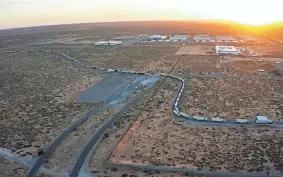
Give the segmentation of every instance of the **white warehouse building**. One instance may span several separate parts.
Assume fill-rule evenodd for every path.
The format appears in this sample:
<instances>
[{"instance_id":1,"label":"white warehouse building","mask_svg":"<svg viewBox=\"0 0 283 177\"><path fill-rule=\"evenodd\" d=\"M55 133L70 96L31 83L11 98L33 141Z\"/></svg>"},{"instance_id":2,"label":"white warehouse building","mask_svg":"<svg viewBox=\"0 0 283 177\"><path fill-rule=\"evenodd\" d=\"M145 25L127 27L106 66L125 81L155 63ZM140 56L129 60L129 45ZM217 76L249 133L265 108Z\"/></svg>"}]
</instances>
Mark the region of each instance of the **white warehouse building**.
<instances>
[{"instance_id":1,"label":"white warehouse building","mask_svg":"<svg viewBox=\"0 0 283 177\"><path fill-rule=\"evenodd\" d=\"M237 49L233 46L216 46L215 48L217 56L218 55L224 55L222 54L226 55L224 54L229 55L229 54L232 55L237 55L241 54L241 51Z\"/></svg>"},{"instance_id":2,"label":"white warehouse building","mask_svg":"<svg viewBox=\"0 0 283 177\"><path fill-rule=\"evenodd\" d=\"M235 38L231 36L217 36L217 40L224 41L230 41L228 42L236 41L236 38Z\"/></svg>"},{"instance_id":3,"label":"white warehouse building","mask_svg":"<svg viewBox=\"0 0 283 177\"><path fill-rule=\"evenodd\" d=\"M174 35L169 38L171 42L172 41L185 41L190 38L189 35Z\"/></svg>"},{"instance_id":4,"label":"white warehouse building","mask_svg":"<svg viewBox=\"0 0 283 177\"><path fill-rule=\"evenodd\" d=\"M154 35L147 37L147 40L152 41L164 40L168 37L167 36L157 35Z\"/></svg>"},{"instance_id":5,"label":"white warehouse building","mask_svg":"<svg viewBox=\"0 0 283 177\"><path fill-rule=\"evenodd\" d=\"M207 35L197 35L193 37L194 41L210 41L211 40L211 36Z\"/></svg>"}]
</instances>

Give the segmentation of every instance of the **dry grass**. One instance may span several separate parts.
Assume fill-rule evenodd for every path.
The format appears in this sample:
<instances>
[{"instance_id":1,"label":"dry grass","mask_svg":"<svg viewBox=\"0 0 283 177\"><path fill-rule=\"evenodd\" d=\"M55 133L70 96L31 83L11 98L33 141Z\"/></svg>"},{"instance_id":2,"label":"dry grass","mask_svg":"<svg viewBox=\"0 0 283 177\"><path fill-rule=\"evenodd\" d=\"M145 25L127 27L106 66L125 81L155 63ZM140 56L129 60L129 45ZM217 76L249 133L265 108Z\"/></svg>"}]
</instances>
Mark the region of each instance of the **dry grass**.
<instances>
[{"instance_id":1,"label":"dry grass","mask_svg":"<svg viewBox=\"0 0 283 177\"><path fill-rule=\"evenodd\" d=\"M146 164L204 170L219 171L246 172L270 170L283 171L282 166L282 157L281 148L283 141L282 130L254 129L237 128L201 127L185 124L179 124L173 121L170 108L173 94L177 84L172 80L168 80L164 86L149 105L138 120L118 145L111 157L111 161L125 163Z\"/></svg>"},{"instance_id":2,"label":"dry grass","mask_svg":"<svg viewBox=\"0 0 283 177\"><path fill-rule=\"evenodd\" d=\"M215 54L215 49L214 45L189 45L191 46L186 46L179 49L176 53L176 55L215 55L216 53Z\"/></svg>"},{"instance_id":3,"label":"dry grass","mask_svg":"<svg viewBox=\"0 0 283 177\"><path fill-rule=\"evenodd\" d=\"M93 77L84 73L79 73L68 66L68 64L61 61L56 56L49 54L26 54L22 53L12 57L8 57L0 61L1 78L0 82L1 88L0 92L1 98L0 106L1 118L0 142L2 147L7 148L23 156L38 156L37 152L42 149L51 142L54 137L58 135L69 123L79 118L89 110L95 104L78 104L74 102L76 94L80 88L84 89L90 85L88 81ZM77 83L79 79L80 84L75 84L73 88L63 88L73 83Z\"/></svg>"},{"instance_id":4,"label":"dry grass","mask_svg":"<svg viewBox=\"0 0 283 177\"><path fill-rule=\"evenodd\" d=\"M283 117L282 106L283 108L283 95L281 91L283 86L281 81L258 80L240 79L197 79L193 78L188 80L189 89L185 93L183 104L184 111L190 114L195 115L209 117L217 117L217 116L225 118L229 120L234 120L240 118L254 120L256 115L264 115L269 116L270 119L275 120L281 120Z\"/></svg>"}]
</instances>

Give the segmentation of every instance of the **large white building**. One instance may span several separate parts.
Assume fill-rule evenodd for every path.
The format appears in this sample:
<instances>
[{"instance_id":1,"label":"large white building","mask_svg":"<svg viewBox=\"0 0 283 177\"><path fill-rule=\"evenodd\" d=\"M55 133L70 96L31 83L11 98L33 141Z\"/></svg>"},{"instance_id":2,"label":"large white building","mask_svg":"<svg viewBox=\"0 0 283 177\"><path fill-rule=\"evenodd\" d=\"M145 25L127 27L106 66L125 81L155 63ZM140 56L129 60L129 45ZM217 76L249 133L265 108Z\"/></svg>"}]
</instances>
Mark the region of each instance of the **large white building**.
<instances>
[{"instance_id":1,"label":"large white building","mask_svg":"<svg viewBox=\"0 0 283 177\"><path fill-rule=\"evenodd\" d=\"M232 55L237 55L241 54L241 51L237 49L233 46L216 46L215 48L217 56L218 55L226 55L224 54L229 55L229 54Z\"/></svg>"},{"instance_id":2,"label":"large white building","mask_svg":"<svg viewBox=\"0 0 283 177\"><path fill-rule=\"evenodd\" d=\"M211 36L207 35L197 35L193 37L194 41L210 41L211 40Z\"/></svg>"},{"instance_id":3,"label":"large white building","mask_svg":"<svg viewBox=\"0 0 283 177\"><path fill-rule=\"evenodd\" d=\"M164 40L168 37L167 36L157 35L154 35L147 37L147 40L152 41Z\"/></svg>"},{"instance_id":4,"label":"large white building","mask_svg":"<svg viewBox=\"0 0 283 177\"><path fill-rule=\"evenodd\" d=\"M231 36L217 36L217 38L216 36L217 40L224 41L230 41L228 42L236 41L236 38L235 38Z\"/></svg>"},{"instance_id":5,"label":"large white building","mask_svg":"<svg viewBox=\"0 0 283 177\"><path fill-rule=\"evenodd\" d=\"M185 41L190 38L189 37L188 35L174 35L169 38L171 42L172 41Z\"/></svg>"}]
</instances>

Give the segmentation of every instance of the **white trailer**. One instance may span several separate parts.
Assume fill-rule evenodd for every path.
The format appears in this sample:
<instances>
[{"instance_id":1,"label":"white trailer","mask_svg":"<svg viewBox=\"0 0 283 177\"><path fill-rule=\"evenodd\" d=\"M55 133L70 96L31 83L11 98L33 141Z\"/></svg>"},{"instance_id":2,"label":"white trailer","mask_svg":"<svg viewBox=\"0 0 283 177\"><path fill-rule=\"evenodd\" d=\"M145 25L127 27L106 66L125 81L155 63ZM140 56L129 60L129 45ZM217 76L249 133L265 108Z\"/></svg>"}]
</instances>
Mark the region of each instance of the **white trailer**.
<instances>
[{"instance_id":1,"label":"white trailer","mask_svg":"<svg viewBox=\"0 0 283 177\"><path fill-rule=\"evenodd\" d=\"M227 121L223 118L211 118L211 121L214 122L225 122Z\"/></svg>"},{"instance_id":2,"label":"white trailer","mask_svg":"<svg viewBox=\"0 0 283 177\"><path fill-rule=\"evenodd\" d=\"M180 112L176 110L173 110L173 113L178 116L180 116Z\"/></svg>"},{"instance_id":3,"label":"white trailer","mask_svg":"<svg viewBox=\"0 0 283 177\"><path fill-rule=\"evenodd\" d=\"M184 117L189 118L189 115L185 113L181 112L180 111L180 115Z\"/></svg>"},{"instance_id":4,"label":"white trailer","mask_svg":"<svg viewBox=\"0 0 283 177\"><path fill-rule=\"evenodd\" d=\"M199 121L207 121L208 119L204 117L194 116L193 119Z\"/></svg>"},{"instance_id":5,"label":"white trailer","mask_svg":"<svg viewBox=\"0 0 283 177\"><path fill-rule=\"evenodd\" d=\"M259 124L272 124L273 122L274 121L270 120L265 116L257 116L256 119L256 123Z\"/></svg>"},{"instance_id":6,"label":"white trailer","mask_svg":"<svg viewBox=\"0 0 283 177\"><path fill-rule=\"evenodd\" d=\"M241 124L250 122L248 120L244 119L236 119L236 123L240 123Z\"/></svg>"}]
</instances>

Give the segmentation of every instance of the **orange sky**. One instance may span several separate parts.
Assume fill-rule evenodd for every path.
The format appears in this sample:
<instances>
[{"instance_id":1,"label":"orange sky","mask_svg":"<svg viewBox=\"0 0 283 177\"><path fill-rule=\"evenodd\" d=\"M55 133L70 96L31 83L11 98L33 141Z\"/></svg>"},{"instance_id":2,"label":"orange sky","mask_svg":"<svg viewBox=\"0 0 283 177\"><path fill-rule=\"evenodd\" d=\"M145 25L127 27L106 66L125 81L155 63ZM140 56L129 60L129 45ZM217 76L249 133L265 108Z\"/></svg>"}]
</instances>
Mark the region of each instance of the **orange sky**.
<instances>
[{"instance_id":1,"label":"orange sky","mask_svg":"<svg viewBox=\"0 0 283 177\"><path fill-rule=\"evenodd\" d=\"M283 4L283 0L236 0L232 1L224 0L142 0L19 0L15 1L12 0L8 1L0 1L0 29L29 26L46 25L54 24L71 23L98 22L107 21L128 21L151 20L198 20L202 19L209 20L230 20L242 23L256 25L261 24L265 24L283 20L283 15L282 10Z\"/></svg>"}]
</instances>

